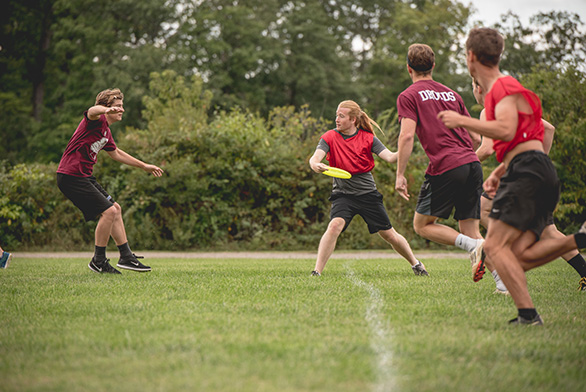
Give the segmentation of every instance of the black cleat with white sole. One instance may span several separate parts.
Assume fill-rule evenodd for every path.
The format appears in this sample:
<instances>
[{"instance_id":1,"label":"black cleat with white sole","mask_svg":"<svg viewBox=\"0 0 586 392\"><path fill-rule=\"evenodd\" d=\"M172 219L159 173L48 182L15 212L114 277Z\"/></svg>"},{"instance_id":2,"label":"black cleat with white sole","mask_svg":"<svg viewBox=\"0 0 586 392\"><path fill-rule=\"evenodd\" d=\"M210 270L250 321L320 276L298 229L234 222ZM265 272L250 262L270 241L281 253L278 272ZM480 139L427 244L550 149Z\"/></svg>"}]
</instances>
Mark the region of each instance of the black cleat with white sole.
<instances>
[{"instance_id":1,"label":"black cleat with white sole","mask_svg":"<svg viewBox=\"0 0 586 392\"><path fill-rule=\"evenodd\" d=\"M109 264L109 259L105 259L101 261L95 259L95 256L88 265L89 268L93 271L97 273L99 273L121 274L120 272Z\"/></svg>"},{"instance_id":2,"label":"black cleat with white sole","mask_svg":"<svg viewBox=\"0 0 586 392\"><path fill-rule=\"evenodd\" d=\"M117 267L124 269L140 272L147 272L151 271L151 267L143 265L138 259L140 258L143 259L143 256L136 256L133 252L132 256L125 258L121 258L118 263Z\"/></svg>"}]
</instances>

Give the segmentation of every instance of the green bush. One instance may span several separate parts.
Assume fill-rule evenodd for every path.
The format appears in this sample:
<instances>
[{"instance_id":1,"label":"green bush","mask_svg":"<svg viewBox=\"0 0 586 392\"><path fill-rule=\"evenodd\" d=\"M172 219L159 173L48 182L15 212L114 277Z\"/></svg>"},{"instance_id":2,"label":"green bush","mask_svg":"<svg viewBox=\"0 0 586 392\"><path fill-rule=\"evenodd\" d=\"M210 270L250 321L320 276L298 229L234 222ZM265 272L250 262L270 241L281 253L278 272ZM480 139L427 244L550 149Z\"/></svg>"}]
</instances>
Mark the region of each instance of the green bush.
<instances>
[{"instance_id":1,"label":"green bush","mask_svg":"<svg viewBox=\"0 0 586 392\"><path fill-rule=\"evenodd\" d=\"M92 226L84 223L81 214L71 203L67 202L56 185L56 164L19 164L10 168L5 162L0 165L0 231L1 245L8 249L74 249L80 243L86 243L93 238Z\"/></svg>"},{"instance_id":2,"label":"green bush","mask_svg":"<svg viewBox=\"0 0 586 392\"><path fill-rule=\"evenodd\" d=\"M164 177L156 178L138 169L118 163L102 152L95 167L95 176L121 206L129 240L134 249L188 250L207 249L238 250L269 250L316 249L329 220L331 179L310 170L308 160L329 123L313 118L306 106L297 111L290 107L274 108L266 120L254 113L240 110L216 112L211 119L207 117L212 94L203 90L201 79L186 80L172 72L152 75L151 94L145 101L148 128L142 129L128 128L116 136L117 146L141 160L161 166L165 171ZM79 250L93 247L95 222L85 223L80 211L58 191L55 179L56 164L11 165L0 162L0 244L8 249L40 249ZM564 194L556 215L561 229L574 224L584 211L584 138L583 93L576 92L574 103L566 105L567 110L551 108L551 98L544 98L544 106L558 128L552 155L564 184ZM393 225L416 249L445 247L424 240L413 232L412 222L416 200L428 161L420 145L416 143L407 171L411 200L407 202L394 193L396 167L377 158L373 173ZM338 242L337 249L370 249L387 247L383 240L370 234L361 218L357 217ZM387 110L379 120L386 133L376 135L394 152L399 131L394 110ZM559 83L561 88L548 90L548 94L570 87L548 73L539 73L530 83ZM456 228L453 218L446 223Z\"/></svg>"}]
</instances>

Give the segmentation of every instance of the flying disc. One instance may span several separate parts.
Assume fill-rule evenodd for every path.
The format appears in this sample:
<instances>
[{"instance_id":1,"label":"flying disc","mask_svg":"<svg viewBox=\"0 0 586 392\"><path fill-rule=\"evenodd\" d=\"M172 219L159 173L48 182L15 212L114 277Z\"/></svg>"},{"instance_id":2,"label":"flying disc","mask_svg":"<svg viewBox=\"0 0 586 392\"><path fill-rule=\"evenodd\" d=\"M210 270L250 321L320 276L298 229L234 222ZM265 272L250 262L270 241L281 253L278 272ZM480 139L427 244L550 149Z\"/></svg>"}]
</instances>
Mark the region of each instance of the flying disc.
<instances>
[{"instance_id":1,"label":"flying disc","mask_svg":"<svg viewBox=\"0 0 586 392\"><path fill-rule=\"evenodd\" d=\"M342 169L333 167L328 167L328 169L322 173L324 174L333 177L345 179L349 179L353 176L348 172Z\"/></svg>"}]
</instances>

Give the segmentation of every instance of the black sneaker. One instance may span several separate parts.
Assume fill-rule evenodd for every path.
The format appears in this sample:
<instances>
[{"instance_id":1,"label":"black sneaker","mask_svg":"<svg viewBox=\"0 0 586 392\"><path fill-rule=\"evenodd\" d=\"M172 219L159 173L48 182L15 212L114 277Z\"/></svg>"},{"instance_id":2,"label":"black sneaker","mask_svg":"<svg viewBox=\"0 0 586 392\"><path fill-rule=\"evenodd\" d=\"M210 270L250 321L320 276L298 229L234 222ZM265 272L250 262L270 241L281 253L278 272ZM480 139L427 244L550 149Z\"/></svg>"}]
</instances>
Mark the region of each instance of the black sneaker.
<instances>
[{"instance_id":1,"label":"black sneaker","mask_svg":"<svg viewBox=\"0 0 586 392\"><path fill-rule=\"evenodd\" d=\"M578 291L585 291L586 293L586 277L582 277L579 283Z\"/></svg>"},{"instance_id":2,"label":"black sneaker","mask_svg":"<svg viewBox=\"0 0 586 392\"><path fill-rule=\"evenodd\" d=\"M526 319L520 316L516 318L509 321L509 324L514 325L526 325L537 326L541 326L543 325L543 321L539 314L534 317L534 318L530 319Z\"/></svg>"},{"instance_id":3,"label":"black sneaker","mask_svg":"<svg viewBox=\"0 0 586 392\"><path fill-rule=\"evenodd\" d=\"M117 270L109 264L109 259L105 259L104 261L97 261L93 257L91 261L88 265L89 268L93 271L97 273L121 274L121 272Z\"/></svg>"},{"instance_id":4,"label":"black sneaker","mask_svg":"<svg viewBox=\"0 0 586 392\"><path fill-rule=\"evenodd\" d=\"M420 276L429 276L429 274L426 270L424 265L419 261L418 264L415 265L411 267L415 275Z\"/></svg>"},{"instance_id":5,"label":"black sneaker","mask_svg":"<svg viewBox=\"0 0 586 392\"><path fill-rule=\"evenodd\" d=\"M317 270L316 272L315 270L311 272L311 276L321 276L321 275Z\"/></svg>"},{"instance_id":6,"label":"black sneaker","mask_svg":"<svg viewBox=\"0 0 586 392\"><path fill-rule=\"evenodd\" d=\"M131 257L123 258L120 259L117 265L117 267L124 269L140 272L147 272L151 271L151 267L143 265L140 261L138 261L139 258L143 259L143 256L137 256L133 253Z\"/></svg>"}]
</instances>

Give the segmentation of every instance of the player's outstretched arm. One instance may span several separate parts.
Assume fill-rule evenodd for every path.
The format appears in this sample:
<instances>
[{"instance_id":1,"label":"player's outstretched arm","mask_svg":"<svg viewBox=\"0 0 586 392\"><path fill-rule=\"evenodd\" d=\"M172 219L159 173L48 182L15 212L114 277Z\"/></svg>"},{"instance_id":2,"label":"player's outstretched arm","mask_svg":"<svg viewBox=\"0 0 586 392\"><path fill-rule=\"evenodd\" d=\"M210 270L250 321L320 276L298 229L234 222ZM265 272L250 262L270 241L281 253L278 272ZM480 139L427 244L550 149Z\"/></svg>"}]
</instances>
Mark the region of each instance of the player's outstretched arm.
<instances>
[{"instance_id":1,"label":"player's outstretched arm","mask_svg":"<svg viewBox=\"0 0 586 392\"><path fill-rule=\"evenodd\" d=\"M389 163L396 163L398 159L398 153L396 152L392 152L387 148L385 148L382 152L378 154L379 157L385 161Z\"/></svg>"},{"instance_id":2,"label":"player's outstretched arm","mask_svg":"<svg viewBox=\"0 0 586 392\"><path fill-rule=\"evenodd\" d=\"M117 106L108 107L100 105L95 105L97 106L93 106L88 109L88 118L91 120L95 120L99 119L100 115L110 113L123 113L124 111L125 110L121 107Z\"/></svg>"},{"instance_id":3,"label":"player's outstretched arm","mask_svg":"<svg viewBox=\"0 0 586 392\"><path fill-rule=\"evenodd\" d=\"M323 164L322 161L325 157L326 156L326 152L318 148L310 159L309 162L310 167L313 171L317 173L321 173L328 169L327 165Z\"/></svg>"},{"instance_id":4,"label":"player's outstretched arm","mask_svg":"<svg viewBox=\"0 0 586 392\"><path fill-rule=\"evenodd\" d=\"M148 164L141 161L133 157L119 148L112 151L107 151L108 155L113 159L117 161L131 166L140 168L145 171L152 174L157 177L161 177L164 171L160 168L154 165Z\"/></svg>"}]
</instances>

